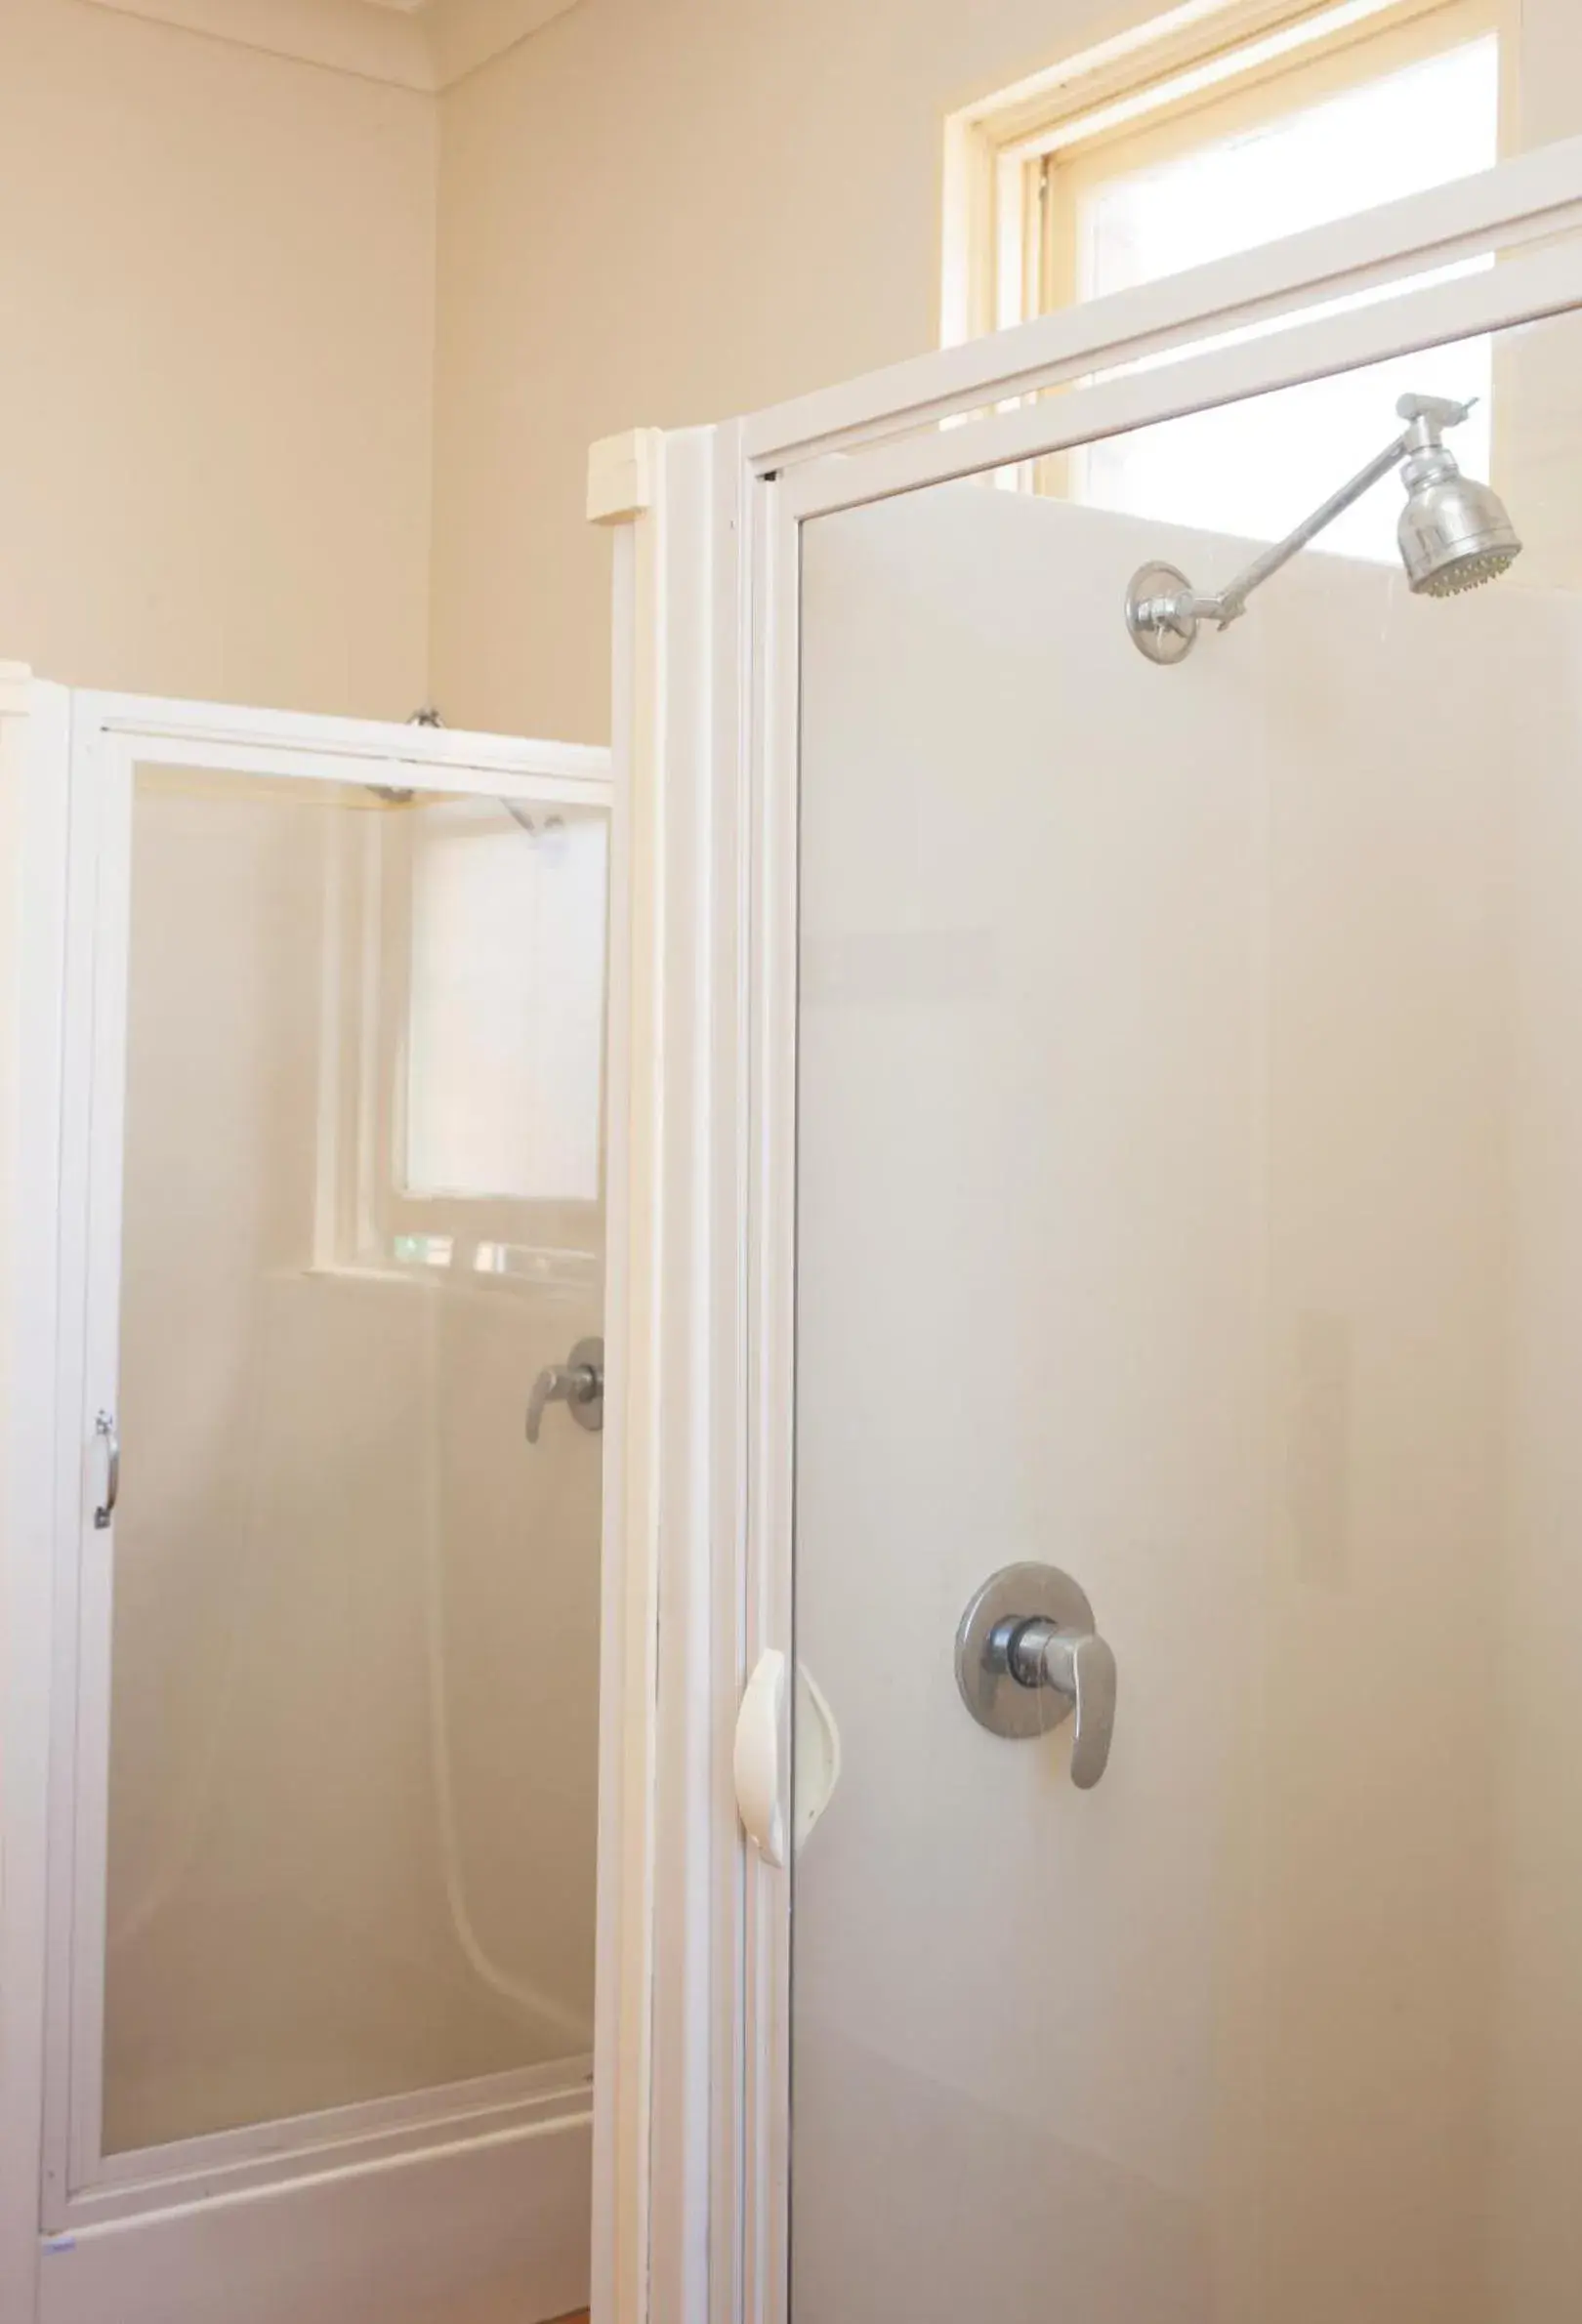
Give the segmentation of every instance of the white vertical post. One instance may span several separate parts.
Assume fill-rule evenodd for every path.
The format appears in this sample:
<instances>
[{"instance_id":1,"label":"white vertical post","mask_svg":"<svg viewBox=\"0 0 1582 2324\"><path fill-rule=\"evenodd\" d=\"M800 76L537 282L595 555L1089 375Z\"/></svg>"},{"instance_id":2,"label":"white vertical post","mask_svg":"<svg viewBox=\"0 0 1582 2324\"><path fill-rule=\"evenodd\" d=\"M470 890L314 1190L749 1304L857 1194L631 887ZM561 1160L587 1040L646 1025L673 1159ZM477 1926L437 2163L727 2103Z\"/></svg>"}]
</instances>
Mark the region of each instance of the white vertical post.
<instances>
[{"instance_id":1,"label":"white vertical post","mask_svg":"<svg viewBox=\"0 0 1582 2324\"><path fill-rule=\"evenodd\" d=\"M53 1568L56 1276L70 698L62 688L33 684L15 665L0 665L0 1830L5 1836L0 1877L0 2282L18 2318L30 2317L36 2301L40 2243L47 1899L47 1765L50 1744L51 1597Z\"/></svg>"},{"instance_id":2,"label":"white vertical post","mask_svg":"<svg viewBox=\"0 0 1582 2324\"><path fill-rule=\"evenodd\" d=\"M657 1537L653 1466L656 1119L660 1099L655 1024L663 974L662 914L650 873L659 755L654 645L659 616L657 436L645 431L594 446L590 459L588 518L614 528L611 872L610 876L606 1287L595 2086L591 2309L595 2324L645 2324L647 2313L647 2207L651 2065L651 1916Z\"/></svg>"},{"instance_id":3,"label":"white vertical post","mask_svg":"<svg viewBox=\"0 0 1582 2324\"><path fill-rule=\"evenodd\" d=\"M732 531L717 501L717 436L701 430L664 437L645 435L596 445L590 467L590 516L615 526L615 766L607 1326L608 1362L598 2024L595 2086L594 2324L705 2324L731 2273L711 2249L719 2209L710 2202L718 2118L711 2101L723 1931L720 1888L737 1854L714 1754L739 1680L735 1627L716 1603L717 1568L729 1584L739 1563L731 1479L717 1470L718 1397L734 1393L727 1334L708 1309L717 1292L717 1187L736 1167L740 1141L733 1074L715 1070L736 1045L720 933L730 925L732 842L716 789L735 751L716 749L714 566Z\"/></svg>"}]
</instances>

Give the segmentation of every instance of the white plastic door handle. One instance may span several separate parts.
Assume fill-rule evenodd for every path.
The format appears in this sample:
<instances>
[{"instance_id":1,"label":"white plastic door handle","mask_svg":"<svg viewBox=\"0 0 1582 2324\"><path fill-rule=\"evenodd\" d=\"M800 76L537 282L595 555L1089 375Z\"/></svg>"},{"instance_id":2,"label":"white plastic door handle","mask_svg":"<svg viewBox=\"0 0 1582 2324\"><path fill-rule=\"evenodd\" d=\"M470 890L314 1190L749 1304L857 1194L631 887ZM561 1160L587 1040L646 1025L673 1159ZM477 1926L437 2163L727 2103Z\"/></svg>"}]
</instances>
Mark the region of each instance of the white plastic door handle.
<instances>
[{"instance_id":1,"label":"white plastic door handle","mask_svg":"<svg viewBox=\"0 0 1582 2324\"><path fill-rule=\"evenodd\" d=\"M738 1812L746 1833L768 1864L779 1868L786 1862L786 1656L772 1648L762 1655L744 1689L736 1725L733 1756L733 1776Z\"/></svg>"}]
</instances>

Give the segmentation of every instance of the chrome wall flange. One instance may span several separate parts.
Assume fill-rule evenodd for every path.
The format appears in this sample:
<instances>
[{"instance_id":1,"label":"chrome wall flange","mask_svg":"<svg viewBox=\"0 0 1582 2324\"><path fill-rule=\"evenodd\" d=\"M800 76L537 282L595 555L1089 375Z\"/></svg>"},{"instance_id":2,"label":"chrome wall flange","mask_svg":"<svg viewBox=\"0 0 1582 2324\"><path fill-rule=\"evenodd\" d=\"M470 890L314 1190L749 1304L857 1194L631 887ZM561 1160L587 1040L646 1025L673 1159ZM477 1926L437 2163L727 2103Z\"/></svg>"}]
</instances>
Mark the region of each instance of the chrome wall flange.
<instances>
[{"instance_id":1,"label":"chrome wall flange","mask_svg":"<svg viewBox=\"0 0 1582 2324\"><path fill-rule=\"evenodd\" d=\"M1138 650L1157 665L1170 666L1180 663L1193 649L1199 621L1189 609L1194 595L1190 583L1179 569L1165 562L1149 562L1141 567L1129 583L1125 603L1126 627Z\"/></svg>"}]
</instances>

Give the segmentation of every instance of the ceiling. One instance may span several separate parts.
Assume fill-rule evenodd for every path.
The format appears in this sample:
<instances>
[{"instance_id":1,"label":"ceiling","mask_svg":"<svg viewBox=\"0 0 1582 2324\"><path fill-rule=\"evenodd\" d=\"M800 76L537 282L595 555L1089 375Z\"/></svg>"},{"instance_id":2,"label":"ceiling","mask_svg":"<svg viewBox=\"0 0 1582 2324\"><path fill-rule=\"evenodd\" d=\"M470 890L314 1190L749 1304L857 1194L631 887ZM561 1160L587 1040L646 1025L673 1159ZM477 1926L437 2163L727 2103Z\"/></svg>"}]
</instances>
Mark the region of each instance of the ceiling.
<instances>
[{"instance_id":1,"label":"ceiling","mask_svg":"<svg viewBox=\"0 0 1582 2324\"><path fill-rule=\"evenodd\" d=\"M578 4L578 0L92 0L94 4L358 75L430 92L442 89Z\"/></svg>"}]
</instances>

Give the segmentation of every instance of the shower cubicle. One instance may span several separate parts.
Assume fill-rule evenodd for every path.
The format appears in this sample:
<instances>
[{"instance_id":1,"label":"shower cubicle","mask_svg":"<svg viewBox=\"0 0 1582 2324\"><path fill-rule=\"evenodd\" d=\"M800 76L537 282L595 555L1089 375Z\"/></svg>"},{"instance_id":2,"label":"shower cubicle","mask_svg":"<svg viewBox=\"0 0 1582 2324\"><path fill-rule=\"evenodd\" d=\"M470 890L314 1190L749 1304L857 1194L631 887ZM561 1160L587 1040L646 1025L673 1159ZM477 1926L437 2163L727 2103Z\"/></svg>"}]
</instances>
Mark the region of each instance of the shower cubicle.
<instances>
[{"instance_id":1,"label":"shower cubicle","mask_svg":"<svg viewBox=\"0 0 1582 2324\"><path fill-rule=\"evenodd\" d=\"M492 2324L562 2315L587 2302L598 1747L609 768L607 752L405 726L75 693L10 673L0 701L9 1006L6 1307L13 1320L4 1685L7 1875L0 2283L35 2287L43 2324L235 2319L341 2324L352 2314Z\"/></svg>"},{"instance_id":2,"label":"shower cubicle","mask_svg":"<svg viewBox=\"0 0 1582 2324\"><path fill-rule=\"evenodd\" d=\"M786 2324L1562 2324L1582 2298L1574 2164L1582 2106L1582 1555L1575 1378L1582 1355L1582 143L731 424L599 447L593 499L618 535L625 749L666 823L638 906L664 938L635 965L659 980L631 1087L674 1197L649 1209L661 1307L626 1302L634 1431L651 1429L673 1525L655 1540L656 1633L652 2224L619 2310Z\"/></svg>"},{"instance_id":3,"label":"shower cubicle","mask_svg":"<svg viewBox=\"0 0 1582 2324\"><path fill-rule=\"evenodd\" d=\"M1582 142L729 425L598 446L589 504L615 531L615 754L3 685L3 944L24 1001L0 1017L6 1295L0 2254L45 2324L522 2324L591 2301L596 2324L1571 2324L1582 2267L1573 2163L1582 2100L1581 1626L1582 1093Z\"/></svg>"}]
</instances>

